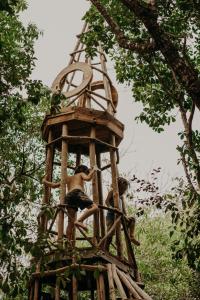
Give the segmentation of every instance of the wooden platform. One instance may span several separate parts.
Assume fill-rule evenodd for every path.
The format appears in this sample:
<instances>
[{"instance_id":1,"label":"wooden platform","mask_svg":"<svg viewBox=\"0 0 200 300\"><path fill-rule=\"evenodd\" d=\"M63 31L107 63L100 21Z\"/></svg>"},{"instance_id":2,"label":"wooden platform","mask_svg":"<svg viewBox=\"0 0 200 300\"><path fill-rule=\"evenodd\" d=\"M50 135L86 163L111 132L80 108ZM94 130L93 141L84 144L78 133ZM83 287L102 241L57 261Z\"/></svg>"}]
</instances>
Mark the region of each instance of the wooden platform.
<instances>
[{"instance_id":1,"label":"wooden platform","mask_svg":"<svg viewBox=\"0 0 200 300\"><path fill-rule=\"evenodd\" d=\"M42 125L42 135L43 139L47 141L48 137L49 130L52 129L53 135L53 140L57 149L61 150L61 137L62 125L65 123L68 127L68 137L65 138L70 142L69 145L69 152L74 153L80 152L87 155L89 154L89 142L91 141L90 134L92 125L96 127L96 136L94 140L96 145L97 151L98 153L107 152L110 147L111 138L114 133L116 140L116 147L119 145L123 137L124 125L119 121L107 112L91 109L79 107L69 107L60 113L55 115L46 115Z\"/></svg>"}]
</instances>

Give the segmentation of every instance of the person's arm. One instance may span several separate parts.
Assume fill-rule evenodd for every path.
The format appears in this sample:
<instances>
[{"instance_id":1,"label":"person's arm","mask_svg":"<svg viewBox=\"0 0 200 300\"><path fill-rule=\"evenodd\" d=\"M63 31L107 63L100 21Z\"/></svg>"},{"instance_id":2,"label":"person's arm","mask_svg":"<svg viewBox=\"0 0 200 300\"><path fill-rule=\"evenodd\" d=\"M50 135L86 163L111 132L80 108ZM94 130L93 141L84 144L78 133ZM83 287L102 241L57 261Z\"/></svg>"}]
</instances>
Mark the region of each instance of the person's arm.
<instances>
[{"instance_id":1,"label":"person's arm","mask_svg":"<svg viewBox=\"0 0 200 300\"><path fill-rule=\"evenodd\" d=\"M109 207L111 203L110 202L111 198L113 198L113 190L110 190L107 196L105 201L105 205Z\"/></svg>"},{"instance_id":2,"label":"person's arm","mask_svg":"<svg viewBox=\"0 0 200 300\"><path fill-rule=\"evenodd\" d=\"M99 170L97 166L94 166L91 171L90 171L88 175L87 175L84 173L82 173L82 176L83 180L88 181L90 181L91 180L93 176L95 171Z\"/></svg>"},{"instance_id":3,"label":"person's arm","mask_svg":"<svg viewBox=\"0 0 200 300\"><path fill-rule=\"evenodd\" d=\"M51 182L46 180L46 178L43 178L42 183L52 188L56 188L60 187L60 182L56 183Z\"/></svg>"}]
</instances>

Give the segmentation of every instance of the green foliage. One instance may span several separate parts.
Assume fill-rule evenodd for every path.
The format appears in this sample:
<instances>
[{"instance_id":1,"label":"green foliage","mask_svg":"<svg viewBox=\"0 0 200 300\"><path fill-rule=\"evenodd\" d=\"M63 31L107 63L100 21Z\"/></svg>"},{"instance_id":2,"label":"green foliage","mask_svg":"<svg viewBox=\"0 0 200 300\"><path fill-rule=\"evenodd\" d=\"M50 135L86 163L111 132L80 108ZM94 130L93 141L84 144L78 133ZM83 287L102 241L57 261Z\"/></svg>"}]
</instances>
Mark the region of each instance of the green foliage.
<instances>
[{"instance_id":1,"label":"green foliage","mask_svg":"<svg viewBox=\"0 0 200 300\"><path fill-rule=\"evenodd\" d=\"M198 218L200 204L199 199L200 177L200 147L199 130L193 129L194 106L193 99L189 96L186 87L180 79L180 74L169 62L169 57L164 52L168 50L162 45L162 51L154 50L147 48L155 38L158 49L163 37L173 45L173 51L169 52L173 56L176 49L186 66L189 66L196 75L200 70L200 6L198 1L155 1L155 7L151 8L151 14L149 1L136 1L141 4L137 12L129 6L123 5L123 1L105 0L98 0L104 9L100 9L101 15L93 4L83 18L90 24L90 30L81 37L86 46L89 55L96 55L95 49L98 42L114 62L117 79L120 83L126 83L131 87L134 100L142 104L142 111L136 118L139 122L144 122L154 130L159 133L165 130L167 126L176 121L179 110L183 125L183 129L180 133L181 145L177 146L180 156L180 161L183 165L188 184L184 184L181 190L184 195L184 201L190 201L187 194L192 192L195 204L190 209L190 217L187 217L187 210L176 207L176 211L171 210L173 222L178 221L181 228L184 242L180 251L186 253L190 266L199 270L199 257L198 253L200 228ZM144 45L145 51L137 50L126 45ZM162 208L162 198L156 195L155 201L158 208ZM184 203L174 195L178 206ZM179 247L174 247L174 251L180 255ZM153 32L155 28L158 35L156 40ZM148 21L145 15L144 10L148 13ZM120 34L125 37L120 42ZM111 22L118 26L110 26ZM102 10L106 10L107 16ZM186 79L187 74L183 72ZM143 214L143 209L139 212ZM187 80L190 81L190 75ZM140 8L143 13L139 12Z\"/></svg>"},{"instance_id":2,"label":"green foliage","mask_svg":"<svg viewBox=\"0 0 200 300\"><path fill-rule=\"evenodd\" d=\"M142 277L145 284L145 291L151 295L154 300L178 300L185 299L189 300L200 299L200 295L198 286L199 278L199 274L194 272L187 266L187 262L185 259L181 260L173 260L173 252L171 248L175 240L179 239L181 236L180 228L175 232L175 236L171 237L169 235L169 231L172 226L169 216L147 210L144 216L137 221L137 235L142 245L136 249L136 255ZM149 216L151 213L151 219Z\"/></svg>"},{"instance_id":3,"label":"green foliage","mask_svg":"<svg viewBox=\"0 0 200 300\"><path fill-rule=\"evenodd\" d=\"M26 287L25 283L28 275L27 269L30 251L35 240L37 232L37 225L35 221L35 215L39 206L38 201L41 195L41 187L40 183L43 172L43 166L44 158L43 147L40 135L40 128L42 117L48 106L49 91L40 81L32 80L29 78L35 65L34 48L33 50L34 42L38 37L39 33L36 27L30 24L26 29L19 20L18 12L26 7L23 1L2 1L0 8L0 62L1 60L0 69L1 73L0 80L0 124L1 128L0 137L1 154L0 161L0 181L1 185L0 192L0 262L1 266L0 277L0 288L9 299L26 299Z\"/></svg>"}]
</instances>

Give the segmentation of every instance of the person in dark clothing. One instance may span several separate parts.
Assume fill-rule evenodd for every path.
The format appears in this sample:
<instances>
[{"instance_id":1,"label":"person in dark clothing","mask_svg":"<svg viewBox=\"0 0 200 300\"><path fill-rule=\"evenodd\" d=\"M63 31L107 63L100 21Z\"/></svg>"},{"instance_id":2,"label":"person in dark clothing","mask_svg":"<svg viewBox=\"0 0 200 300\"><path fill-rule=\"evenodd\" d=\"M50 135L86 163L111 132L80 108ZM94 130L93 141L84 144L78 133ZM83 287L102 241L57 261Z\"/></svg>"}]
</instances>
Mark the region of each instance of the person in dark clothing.
<instances>
[{"instance_id":1,"label":"person in dark clothing","mask_svg":"<svg viewBox=\"0 0 200 300\"><path fill-rule=\"evenodd\" d=\"M126 215L126 211L125 206L124 199L123 195L127 190L129 184L127 180L126 179L122 177L118 177L118 181L119 199L119 207L122 212ZM131 216L127 218L127 225L131 242L138 246L140 245L140 242L135 239L135 216ZM108 232L114 223L115 217L115 213L112 211L108 211L106 218L106 220L107 232ZM105 201L106 206L113 208L114 208L114 201L113 192L112 188L109 192ZM114 231L113 234L106 239L104 246L107 251L109 250L109 247L112 242L112 237L113 239Z\"/></svg>"}]
</instances>

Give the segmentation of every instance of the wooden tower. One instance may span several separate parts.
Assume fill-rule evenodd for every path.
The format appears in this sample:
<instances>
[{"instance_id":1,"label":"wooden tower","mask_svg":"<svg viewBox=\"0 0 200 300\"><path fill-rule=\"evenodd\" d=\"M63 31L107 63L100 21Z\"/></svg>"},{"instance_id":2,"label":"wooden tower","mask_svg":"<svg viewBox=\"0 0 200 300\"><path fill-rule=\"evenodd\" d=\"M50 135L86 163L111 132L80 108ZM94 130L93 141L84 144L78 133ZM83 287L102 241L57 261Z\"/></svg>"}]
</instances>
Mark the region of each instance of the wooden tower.
<instances>
[{"instance_id":1,"label":"wooden tower","mask_svg":"<svg viewBox=\"0 0 200 300\"><path fill-rule=\"evenodd\" d=\"M117 182L119 158L118 147L123 137L124 125L115 118L118 100L118 94L107 73L105 55L99 46L97 50L98 56L93 59L87 56L79 34L75 50L70 54L71 58L68 66L61 71L55 79L52 85L54 95L64 94L65 98L59 105L52 107L51 113L46 115L42 125L42 136L46 143L46 179L50 181L60 181L60 190L58 194L45 185L41 214L39 214L39 228L38 239L44 241L42 255L32 260L35 269L30 280L29 300L50 299L60 300L69 299L96 299L100 300L111 299L152 299L143 291L133 249L128 232L126 218L119 205L119 195ZM82 162L92 166L97 165L100 171L96 171L90 189L93 200L100 208L89 221L91 229L88 234L81 228L74 225L74 213L73 218L69 207L65 204L66 186L64 179L66 173L71 174L72 170ZM113 187L114 208L109 208L104 205L105 191L103 184L105 177L109 177ZM105 224L105 216L108 210L115 211L115 220L111 229L107 232ZM114 233L112 252L104 250L105 239ZM73 235L70 241L66 235L66 226L71 226ZM85 24L82 33L87 30Z\"/></svg>"}]
</instances>

